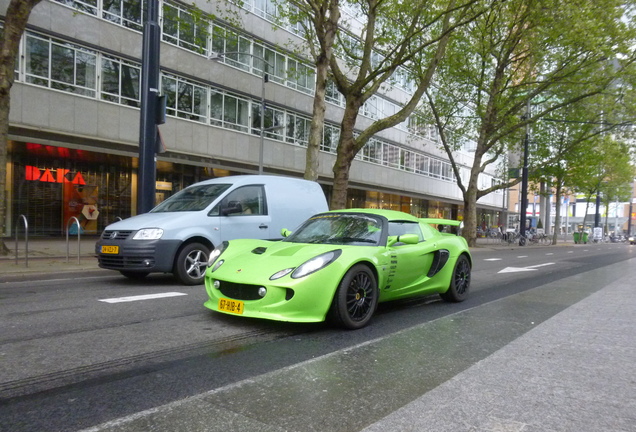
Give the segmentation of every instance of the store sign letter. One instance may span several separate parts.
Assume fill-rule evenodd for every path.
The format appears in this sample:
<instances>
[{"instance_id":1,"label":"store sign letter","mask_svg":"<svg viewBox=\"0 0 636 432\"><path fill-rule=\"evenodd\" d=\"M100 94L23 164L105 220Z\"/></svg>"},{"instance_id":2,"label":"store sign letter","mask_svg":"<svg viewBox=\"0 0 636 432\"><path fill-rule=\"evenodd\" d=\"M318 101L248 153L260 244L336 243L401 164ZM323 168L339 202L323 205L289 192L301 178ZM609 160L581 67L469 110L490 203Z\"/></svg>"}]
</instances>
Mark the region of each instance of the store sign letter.
<instances>
[{"instance_id":1,"label":"store sign letter","mask_svg":"<svg viewBox=\"0 0 636 432\"><path fill-rule=\"evenodd\" d=\"M74 175L67 169L62 169L52 170L48 169L40 170L39 168L32 166L26 166L26 180L38 181L56 183L70 183L80 185L85 185L86 183L81 173L79 172L75 173L73 178L69 178L69 174Z\"/></svg>"}]
</instances>

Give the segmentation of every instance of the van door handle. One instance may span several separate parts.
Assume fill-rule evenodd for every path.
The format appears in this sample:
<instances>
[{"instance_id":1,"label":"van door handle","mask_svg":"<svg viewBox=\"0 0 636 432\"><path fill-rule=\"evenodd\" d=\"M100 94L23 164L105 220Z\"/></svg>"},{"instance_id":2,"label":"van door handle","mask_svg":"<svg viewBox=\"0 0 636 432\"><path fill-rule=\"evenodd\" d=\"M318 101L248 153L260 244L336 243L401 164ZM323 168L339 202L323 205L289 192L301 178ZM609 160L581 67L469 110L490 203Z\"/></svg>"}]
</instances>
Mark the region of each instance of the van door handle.
<instances>
[{"instance_id":1,"label":"van door handle","mask_svg":"<svg viewBox=\"0 0 636 432\"><path fill-rule=\"evenodd\" d=\"M265 229L269 227L268 226L264 224L262 224L258 227L261 229Z\"/></svg>"}]
</instances>

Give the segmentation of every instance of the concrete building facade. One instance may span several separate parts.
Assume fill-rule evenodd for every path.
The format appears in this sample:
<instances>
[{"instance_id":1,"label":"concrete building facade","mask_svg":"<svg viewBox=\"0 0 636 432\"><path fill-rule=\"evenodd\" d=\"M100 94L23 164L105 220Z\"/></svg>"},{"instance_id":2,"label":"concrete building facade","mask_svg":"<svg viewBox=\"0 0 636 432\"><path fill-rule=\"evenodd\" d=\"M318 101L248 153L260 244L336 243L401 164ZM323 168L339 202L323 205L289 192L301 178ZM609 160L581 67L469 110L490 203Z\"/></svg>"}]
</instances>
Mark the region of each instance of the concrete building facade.
<instances>
[{"instance_id":1,"label":"concrete building facade","mask_svg":"<svg viewBox=\"0 0 636 432\"><path fill-rule=\"evenodd\" d=\"M21 46L12 89L7 173L8 231L9 236L24 215L33 234L56 235L64 233L73 217L79 219L84 232L99 233L109 222L136 214L136 206L142 37L144 0L44 0L33 10ZM161 73L161 92L167 99L167 122L159 127L166 151L157 156L157 202L191 183L215 176L256 173L259 165L261 96L265 98L263 169L265 173L302 177L314 88L313 62L289 47L303 45L295 27L274 25L272 3L265 0L247 0L241 8L233 8L236 21L209 18L218 15L219 5L213 1L196 5L209 15L205 20L185 3L159 0L162 37L160 53ZM435 130L413 116L409 120L374 137L357 156L350 173L349 207L382 207L406 211L419 216L462 218L463 201L448 159L436 140ZM342 97L332 88L328 94L326 119L320 155L320 182L329 198L340 121L343 113ZM378 118L394 113L409 95L410 83L398 76L393 84L366 104L357 122L361 129ZM493 193L479 201L479 222L485 227L504 224L504 193ZM468 150L456 154L466 176L473 159ZM492 171L479 179L485 187L498 180ZM0 0L0 11L5 12L9 0ZM269 77L263 88L264 72Z\"/></svg>"}]
</instances>

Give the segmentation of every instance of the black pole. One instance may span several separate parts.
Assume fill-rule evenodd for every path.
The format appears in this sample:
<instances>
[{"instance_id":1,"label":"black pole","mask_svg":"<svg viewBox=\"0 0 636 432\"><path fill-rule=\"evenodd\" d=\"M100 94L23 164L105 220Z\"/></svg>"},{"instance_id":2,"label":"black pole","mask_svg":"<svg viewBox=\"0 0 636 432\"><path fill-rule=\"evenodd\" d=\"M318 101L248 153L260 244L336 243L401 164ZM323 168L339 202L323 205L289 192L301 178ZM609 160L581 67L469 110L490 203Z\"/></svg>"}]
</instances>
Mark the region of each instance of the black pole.
<instances>
[{"instance_id":1,"label":"black pole","mask_svg":"<svg viewBox=\"0 0 636 432\"><path fill-rule=\"evenodd\" d=\"M632 234L632 222L633 202L634 200L631 196L630 198L629 214L628 223L628 231L627 229L628 236L631 236Z\"/></svg>"},{"instance_id":2,"label":"black pole","mask_svg":"<svg viewBox=\"0 0 636 432\"><path fill-rule=\"evenodd\" d=\"M137 196L137 214L146 213L154 207L155 199L156 174L157 126L157 107L159 92L159 61L161 32L158 22L158 0L147 0L147 19L144 24L143 37L141 92L140 134L139 149L139 158Z\"/></svg>"},{"instance_id":3,"label":"black pole","mask_svg":"<svg viewBox=\"0 0 636 432\"><path fill-rule=\"evenodd\" d=\"M519 246L525 246L526 224L526 212L528 204L528 179L529 137L527 129L524 139L524 154L523 159L522 180L520 212L520 226L519 231L520 235Z\"/></svg>"},{"instance_id":4,"label":"black pole","mask_svg":"<svg viewBox=\"0 0 636 432\"><path fill-rule=\"evenodd\" d=\"M600 191L598 191L596 197L595 206L596 204L595 221L595 227L600 227L600 212L601 198Z\"/></svg>"}]
</instances>

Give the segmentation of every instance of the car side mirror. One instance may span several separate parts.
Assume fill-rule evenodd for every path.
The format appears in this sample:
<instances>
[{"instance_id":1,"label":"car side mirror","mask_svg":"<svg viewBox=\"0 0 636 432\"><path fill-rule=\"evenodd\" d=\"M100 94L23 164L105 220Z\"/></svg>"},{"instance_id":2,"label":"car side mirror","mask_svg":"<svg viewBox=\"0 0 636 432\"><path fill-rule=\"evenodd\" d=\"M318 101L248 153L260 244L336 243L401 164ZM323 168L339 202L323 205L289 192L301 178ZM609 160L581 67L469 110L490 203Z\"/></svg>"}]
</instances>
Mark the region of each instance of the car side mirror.
<instances>
[{"instance_id":1,"label":"car side mirror","mask_svg":"<svg viewBox=\"0 0 636 432\"><path fill-rule=\"evenodd\" d=\"M282 237L288 237L293 232L285 228L283 228L282 230L281 228L281 233Z\"/></svg>"},{"instance_id":2,"label":"car side mirror","mask_svg":"<svg viewBox=\"0 0 636 432\"><path fill-rule=\"evenodd\" d=\"M387 246L392 246L398 243L407 244L415 244L419 243L419 236L416 234L404 234L399 236L389 236L387 240Z\"/></svg>"},{"instance_id":3,"label":"car side mirror","mask_svg":"<svg viewBox=\"0 0 636 432\"><path fill-rule=\"evenodd\" d=\"M221 206L220 214L224 216L226 216L232 214L242 213L243 209L241 203L238 201L230 201L226 204Z\"/></svg>"}]
</instances>

